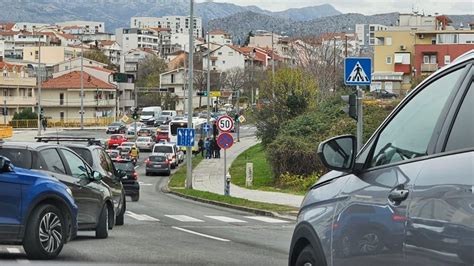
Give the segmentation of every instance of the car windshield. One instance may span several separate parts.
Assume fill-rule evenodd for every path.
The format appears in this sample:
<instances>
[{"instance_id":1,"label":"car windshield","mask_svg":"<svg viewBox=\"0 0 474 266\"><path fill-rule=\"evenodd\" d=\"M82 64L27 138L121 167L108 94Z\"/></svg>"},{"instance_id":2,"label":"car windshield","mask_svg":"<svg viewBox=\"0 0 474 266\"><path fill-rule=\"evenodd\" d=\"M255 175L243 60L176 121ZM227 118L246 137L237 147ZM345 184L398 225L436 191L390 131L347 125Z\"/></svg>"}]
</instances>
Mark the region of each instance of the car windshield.
<instances>
[{"instance_id":1,"label":"car windshield","mask_svg":"<svg viewBox=\"0 0 474 266\"><path fill-rule=\"evenodd\" d=\"M171 112L167 111L163 111L162 114L164 116L170 116L173 114Z\"/></svg>"},{"instance_id":2,"label":"car windshield","mask_svg":"<svg viewBox=\"0 0 474 266\"><path fill-rule=\"evenodd\" d=\"M115 140L122 139L122 136L120 135L112 135L110 138L110 139Z\"/></svg>"},{"instance_id":3,"label":"car windshield","mask_svg":"<svg viewBox=\"0 0 474 266\"><path fill-rule=\"evenodd\" d=\"M160 131L159 134L159 136L164 137L162 136L166 136L167 137L169 133L166 131Z\"/></svg>"},{"instance_id":4,"label":"car windshield","mask_svg":"<svg viewBox=\"0 0 474 266\"><path fill-rule=\"evenodd\" d=\"M137 142L150 142L151 139L149 138L143 137L139 137L138 139L137 137Z\"/></svg>"},{"instance_id":5,"label":"car windshield","mask_svg":"<svg viewBox=\"0 0 474 266\"><path fill-rule=\"evenodd\" d=\"M153 152L154 153L173 153L173 148L170 146L160 145L158 145L154 147Z\"/></svg>"},{"instance_id":6,"label":"car windshield","mask_svg":"<svg viewBox=\"0 0 474 266\"><path fill-rule=\"evenodd\" d=\"M154 116L155 113L151 111L145 111L140 115L145 116Z\"/></svg>"},{"instance_id":7,"label":"car windshield","mask_svg":"<svg viewBox=\"0 0 474 266\"><path fill-rule=\"evenodd\" d=\"M30 150L17 148L0 147L0 155L5 157L9 159L13 165L18 167L25 168L29 169L32 168L32 154Z\"/></svg>"},{"instance_id":8,"label":"car windshield","mask_svg":"<svg viewBox=\"0 0 474 266\"><path fill-rule=\"evenodd\" d=\"M115 126L113 127L117 126L121 126L123 124L119 123L113 123L111 124L109 125L111 126Z\"/></svg>"},{"instance_id":9,"label":"car windshield","mask_svg":"<svg viewBox=\"0 0 474 266\"><path fill-rule=\"evenodd\" d=\"M121 170L129 172L132 171L134 171L134 166L132 162L129 162L117 161L113 163L115 164L114 165L117 170Z\"/></svg>"}]
</instances>

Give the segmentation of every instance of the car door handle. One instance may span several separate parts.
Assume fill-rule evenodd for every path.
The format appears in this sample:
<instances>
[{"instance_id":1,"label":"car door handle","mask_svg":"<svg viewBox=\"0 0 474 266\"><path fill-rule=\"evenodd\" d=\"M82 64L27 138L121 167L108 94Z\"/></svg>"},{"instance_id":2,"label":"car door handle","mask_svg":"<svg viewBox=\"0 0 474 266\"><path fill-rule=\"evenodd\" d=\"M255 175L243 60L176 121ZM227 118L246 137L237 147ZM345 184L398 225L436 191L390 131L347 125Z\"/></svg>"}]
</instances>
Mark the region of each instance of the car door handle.
<instances>
[{"instance_id":1,"label":"car door handle","mask_svg":"<svg viewBox=\"0 0 474 266\"><path fill-rule=\"evenodd\" d=\"M409 192L409 190L404 187L406 186L402 185L400 185L396 187L391 191L390 192L388 198L391 201L395 203L399 203L407 199Z\"/></svg>"}]
</instances>

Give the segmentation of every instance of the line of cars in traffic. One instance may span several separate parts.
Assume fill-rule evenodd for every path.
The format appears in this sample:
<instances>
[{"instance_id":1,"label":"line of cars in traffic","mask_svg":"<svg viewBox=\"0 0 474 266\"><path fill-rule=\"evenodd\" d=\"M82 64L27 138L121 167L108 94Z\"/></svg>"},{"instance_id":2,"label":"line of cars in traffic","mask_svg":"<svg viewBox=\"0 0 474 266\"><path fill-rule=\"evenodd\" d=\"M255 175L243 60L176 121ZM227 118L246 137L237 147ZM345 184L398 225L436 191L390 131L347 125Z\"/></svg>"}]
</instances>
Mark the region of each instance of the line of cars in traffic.
<instances>
[{"instance_id":1,"label":"line of cars in traffic","mask_svg":"<svg viewBox=\"0 0 474 266\"><path fill-rule=\"evenodd\" d=\"M103 148L89 138L53 137L37 137L37 142L0 142L0 149L0 208L0 244L22 244L29 259L52 259L59 255L64 244L74 238L79 230L95 231L96 238L107 238L111 229L116 225L123 225L126 208L126 195L132 196L132 200L138 200L139 185L134 167L132 172L120 163L114 162ZM76 144L71 142L86 142L89 144Z\"/></svg>"}]
</instances>

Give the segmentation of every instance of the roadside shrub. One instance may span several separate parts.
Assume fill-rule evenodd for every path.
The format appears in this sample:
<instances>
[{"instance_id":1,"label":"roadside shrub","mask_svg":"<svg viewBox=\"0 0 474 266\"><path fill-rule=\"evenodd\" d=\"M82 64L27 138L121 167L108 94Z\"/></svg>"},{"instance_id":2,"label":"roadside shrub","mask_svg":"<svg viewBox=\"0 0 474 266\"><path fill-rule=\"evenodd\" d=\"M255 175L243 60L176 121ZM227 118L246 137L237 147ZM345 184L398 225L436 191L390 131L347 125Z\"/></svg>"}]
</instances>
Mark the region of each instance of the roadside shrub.
<instances>
[{"instance_id":1,"label":"roadside shrub","mask_svg":"<svg viewBox=\"0 0 474 266\"><path fill-rule=\"evenodd\" d=\"M287 189L291 189L297 191L306 191L318 180L321 175L321 173L316 174L316 173L308 176L291 174L289 173L283 173L278 180L276 185L281 188Z\"/></svg>"},{"instance_id":2,"label":"roadside shrub","mask_svg":"<svg viewBox=\"0 0 474 266\"><path fill-rule=\"evenodd\" d=\"M33 112L31 108L26 108L24 109L18 113L16 112L13 117L13 120L33 120L38 118L38 117L37 113Z\"/></svg>"}]
</instances>

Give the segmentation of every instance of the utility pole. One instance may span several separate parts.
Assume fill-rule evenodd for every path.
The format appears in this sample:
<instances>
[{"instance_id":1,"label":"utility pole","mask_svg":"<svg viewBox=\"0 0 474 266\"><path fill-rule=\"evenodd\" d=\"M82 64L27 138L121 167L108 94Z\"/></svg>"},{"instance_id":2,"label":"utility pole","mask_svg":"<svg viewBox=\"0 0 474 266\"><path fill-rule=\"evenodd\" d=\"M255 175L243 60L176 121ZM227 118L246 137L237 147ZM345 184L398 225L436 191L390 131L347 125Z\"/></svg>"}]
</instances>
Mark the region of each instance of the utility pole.
<instances>
[{"instance_id":1,"label":"utility pole","mask_svg":"<svg viewBox=\"0 0 474 266\"><path fill-rule=\"evenodd\" d=\"M209 130L207 132L207 136L209 139L210 133L210 53L210 34L208 30L207 35L207 49L208 53L207 58L207 125L209 126Z\"/></svg>"},{"instance_id":2,"label":"utility pole","mask_svg":"<svg viewBox=\"0 0 474 266\"><path fill-rule=\"evenodd\" d=\"M38 136L41 136L41 129L42 123L41 116L41 95L42 79L41 60L41 36L39 33L39 39L38 58L38 66L37 70L38 90Z\"/></svg>"},{"instance_id":3,"label":"utility pole","mask_svg":"<svg viewBox=\"0 0 474 266\"><path fill-rule=\"evenodd\" d=\"M7 111L7 107L6 100L4 97L4 101L3 104L4 104L3 108L4 124L5 125L7 125L6 119Z\"/></svg>"},{"instance_id":4,"label":"utility pole","mask_svg":"<svg viewBox=\"0 0 474 266\"><path fill-rule=\"evenodd\" d=\"M237 93L237 102L236 113L237 118L235 122L236 122L237 128L237 142L240 142L240 121L238 119L240 116L240 88L238 88Z\"/></svg>"},{"instance_id":5,"label":"utility pole","mask_svg":"<svg viewBox=\"0 0 474 266\"><path fill-rule=\"evenodd\" d=\"M346 33L345 35L345 55L346 59L348 55L348 37Z\"/></svg>"},{"instance_id":6,"label":"utility pole","mask_svg":"<svg viewBox=\"0 0 474 266\"><path fill-rule=\"evenodd\" d=\"M83 103L84 95L83 73L83 59L84 55L83 48L83 35L81 35L81 63L80 82L80 95L81 93L80 102L80 129L83 130L84 128L84 107Z\"/></svg>"},{"instance_id":7,"label":"utility pole","mask_svg":"<svg viewBox=\"0 0 474 266\"><path fill-rule=\"evenodd\" d=\"M192 99L193 83L193 61L194 39L193 33L194 29L194 19L193 15L194 9L194 0L190 0L190 13L189 36L189 78L188 83L189 81L188 92L188 129L192 129L193 127L192 123L193 113ZM186 185L186 189L192 189L192 147L188 146L186 149L187 168Z\"/></svg>"},{"instance_id":8,"label":"utility pole","mask_svg":"<svg viewBox=\"0 0 474 266\"><path fill-rule=\"evenodd\" d=\"M272 31L271 41L272 43L272 51L271 55L272 63L272 95L274 99L275 97L275 68L274 51L274 32Z\"/></svg>"}]
</instances>

